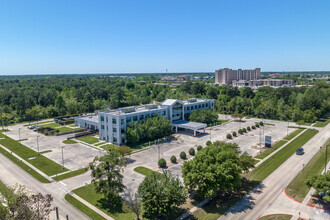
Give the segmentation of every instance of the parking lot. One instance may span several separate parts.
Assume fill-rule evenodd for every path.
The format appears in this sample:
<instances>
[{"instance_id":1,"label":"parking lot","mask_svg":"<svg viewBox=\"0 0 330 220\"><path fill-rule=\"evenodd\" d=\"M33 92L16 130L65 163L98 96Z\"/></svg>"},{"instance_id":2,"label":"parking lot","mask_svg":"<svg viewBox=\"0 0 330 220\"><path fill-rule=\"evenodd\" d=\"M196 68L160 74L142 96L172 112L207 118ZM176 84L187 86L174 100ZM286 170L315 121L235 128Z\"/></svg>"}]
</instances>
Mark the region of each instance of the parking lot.
<instances>
[{"instance_id":1,"label":"parking lot","mask_svg":"<svg viewBox=\"0 0 330 220\"><path fill-rule=\"evenodd\" d=\"M72 134L68 135L54 136L46 136L29 129L21 124L17 124L19 125L10 126L9 129L11 131L3 133L15 140L22 139L21 143L30 148L38 152L37 141L37 135L38 137L39 152L51 150L51 152L43 153L43 155L56 162L59 164L62 164L62 146L63 148L64 166L70 170L74 170L82 168L88 166L89 162L93 160L95 156L100 156L103 152L93 148L80 143L70 144L64 144L63 141L72 136ZM19 135L19 129L20 131L20 138Z\"/></svg>"}]
</instances>

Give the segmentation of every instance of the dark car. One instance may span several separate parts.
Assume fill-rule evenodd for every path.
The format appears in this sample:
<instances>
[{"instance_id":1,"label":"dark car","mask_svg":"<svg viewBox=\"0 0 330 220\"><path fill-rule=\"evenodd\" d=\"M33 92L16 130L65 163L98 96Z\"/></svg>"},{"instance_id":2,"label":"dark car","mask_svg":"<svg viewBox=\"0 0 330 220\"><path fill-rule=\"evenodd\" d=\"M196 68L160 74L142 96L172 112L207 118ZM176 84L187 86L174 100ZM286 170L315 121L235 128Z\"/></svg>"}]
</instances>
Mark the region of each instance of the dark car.
<instances>
[{"instance_id":1,"label":"dark car","mask_svg":"<svg viewBox=\"0 0 330 220\"><path fill-rule=\"evenodd\" d=\"M297 155L303 155L304 153L304 149L303 148L299 148L296 152Z\"/></svg>"}]
</instances>

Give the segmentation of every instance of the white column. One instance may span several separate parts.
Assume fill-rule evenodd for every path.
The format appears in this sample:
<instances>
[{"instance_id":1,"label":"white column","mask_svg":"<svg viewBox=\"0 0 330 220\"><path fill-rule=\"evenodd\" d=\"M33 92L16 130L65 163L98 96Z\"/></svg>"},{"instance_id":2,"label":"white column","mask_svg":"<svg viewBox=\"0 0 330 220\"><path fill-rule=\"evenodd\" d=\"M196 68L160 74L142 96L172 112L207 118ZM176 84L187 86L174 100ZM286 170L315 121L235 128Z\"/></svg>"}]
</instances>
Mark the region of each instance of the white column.
<instances>
[{"instance_id":1,"label":"white column","mask_svg":"<svg viewBox=\"0 0 330 220\"><path fill-rule=\"evenodd\" d=\"M176 134L178 131L178 127L176 125Z\"/></svg>"},{"instance_id":2,"label":"white column","mask_svg":"<svg viewBox=\"0 0 330 220\"><path fill-rule=\"evenodd\" d=\"M203 128L204 132L203 130L204 133L205 134L205 126L204 129Z\"/></svg>"},{"instance_id":3,"label":"white column","mask_svg":"<svg viewBox=\"0 0 330 220\"><path fill-rule=\"evenodd\" d=\"M194 137L196 137L196 130L194 130Z\"/></svg>"}]
</instances>

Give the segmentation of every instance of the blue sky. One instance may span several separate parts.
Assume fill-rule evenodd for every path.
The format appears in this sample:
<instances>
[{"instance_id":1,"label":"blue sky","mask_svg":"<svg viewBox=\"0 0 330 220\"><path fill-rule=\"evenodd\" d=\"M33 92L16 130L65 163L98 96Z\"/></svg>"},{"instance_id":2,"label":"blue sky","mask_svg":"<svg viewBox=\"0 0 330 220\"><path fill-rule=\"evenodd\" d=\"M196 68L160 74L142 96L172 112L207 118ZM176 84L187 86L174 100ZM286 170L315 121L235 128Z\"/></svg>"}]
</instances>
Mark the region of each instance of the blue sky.
<instances>
[{"instance_id":1,"label":"blue sky","mask_svg":"<svg viewBox=\"0 0 330 220\"><path fill-rule=\"evenodd\" d=\"M219 0L215 1L203 0L198 1L170 0L103 0L86 1L80 0L42 0L38 1L30 0L0 0L0 74L84 73L166 72L196 72L205 71L210 72L223 67L248 69L247 68L261 67L262 71L293 71L330 70L330 1L308 0Z\"/></svg>"}]
</instances>

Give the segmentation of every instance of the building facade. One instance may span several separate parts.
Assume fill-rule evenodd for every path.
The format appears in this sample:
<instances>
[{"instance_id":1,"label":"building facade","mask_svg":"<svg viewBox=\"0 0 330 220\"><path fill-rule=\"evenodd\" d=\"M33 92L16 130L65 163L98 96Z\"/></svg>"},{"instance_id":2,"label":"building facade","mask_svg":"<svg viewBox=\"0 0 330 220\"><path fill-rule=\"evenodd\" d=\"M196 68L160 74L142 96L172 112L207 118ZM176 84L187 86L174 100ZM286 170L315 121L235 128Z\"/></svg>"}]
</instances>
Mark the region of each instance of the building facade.
<instances>
[{"instance_id":1,"label":"building facade","mask_svg":"<svg viewBox=\"0 0 330 220\"><path fill-rule=\"evenodd\" d=\"M242 80L255 80L260 79L260 68L256 68L251 70L241 70L243 69L233 70L228 68L224 68L215 71L215 82L216 84L225 85L232 85L234 79L235 80L237 81Z\"/></svg>"},{"instance_id":2,"label":"building facade","mask_svg":"<svg viewBox=\"0 0 330 220\"><path fill-rule=\"evenodd\" d=\"M241 87L248 86L253 88L257 88L263 86L277 87L288 86L292 86L294 85L294 81L292 80L272 79L261 79L257 80L233 80L232 85L233 86Z\"/></svg>"},{"instance_id":3,"label":"building facade","mask_svg":"<svg viewBox=\"0 0 330 220\"><path fill-rule=\"evenodd\" d=\"M153 117L157 115L165 117L177 128L184 127L182 121L189 129L189 124L185 120L189 114L196 110L209 109L214 109L214 100L210 99L191 99L182 101L175 99L167 99L162 103L158 103L121 108L116 110L102 111L97 115L90 117L85 116L77 117L75 120L75 125L83 128L97 127L99 131L99 139L115 144L120 145L126 142L126 127L132 122L138 122L144 119ZM207 124L198 124L194 123L192 129L196 135L196 129L205 128ZM97 126L94 121L98 121Z\"/></svg>"}]
</instances>

